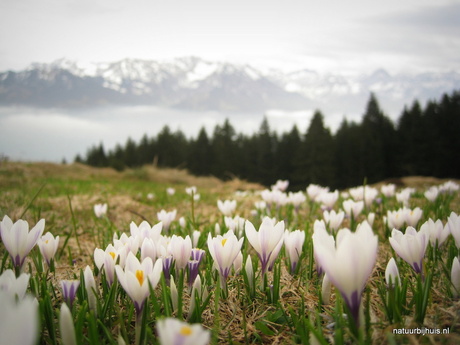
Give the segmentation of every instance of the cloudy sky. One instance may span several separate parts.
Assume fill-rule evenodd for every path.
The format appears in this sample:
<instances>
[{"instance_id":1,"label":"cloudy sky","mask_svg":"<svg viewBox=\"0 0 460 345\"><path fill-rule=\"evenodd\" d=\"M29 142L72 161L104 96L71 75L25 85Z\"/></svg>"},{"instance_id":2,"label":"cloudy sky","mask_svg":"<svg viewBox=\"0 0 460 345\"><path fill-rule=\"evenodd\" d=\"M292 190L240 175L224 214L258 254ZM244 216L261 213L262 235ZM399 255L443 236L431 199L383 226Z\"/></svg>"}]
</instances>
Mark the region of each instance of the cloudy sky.
<instances>
[{"instance_id":1,"label":"cloudy sky","mask_svg":"<svg viewBox=\"0 0 460 345\"><path fill-rule=\"evenodd\" d=\"M22 0L2 0L0 4L0 70L20 70L34 62L50 62L62 57L83 62L111 61L125 58L160 59L191 55L212 59L251 64L262 67L273 67L288 70L307 68L319 71L344 72L368 72L378 68L384 68L391 72L447 71L460 69L460 1L444 0L393 0L379 1L357 0L348 1L342 0L311 1L307 0L237 0L227 1L205 0Z\"/></svg>"}]
</instances>

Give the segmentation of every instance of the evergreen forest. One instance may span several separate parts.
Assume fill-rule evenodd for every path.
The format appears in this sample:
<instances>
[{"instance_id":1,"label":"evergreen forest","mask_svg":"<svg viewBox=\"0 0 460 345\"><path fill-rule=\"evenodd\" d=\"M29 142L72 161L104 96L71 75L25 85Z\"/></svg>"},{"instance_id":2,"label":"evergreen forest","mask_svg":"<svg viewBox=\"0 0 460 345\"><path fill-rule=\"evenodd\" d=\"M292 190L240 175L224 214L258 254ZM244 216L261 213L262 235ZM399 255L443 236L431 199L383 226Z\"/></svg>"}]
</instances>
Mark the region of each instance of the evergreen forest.
<instances>
[{"instance_id":1,"label":"evergreen forest","mask_svg":"<svg viewBox=\"0 0 460 345\"><path fill-rule=\"evenodd\" d=\"M428 102L424 108L416 100L410 107L406 106L395 124L382 110L375 95L371 94L360 123L343 120L334 135L324 124L324 115L317 109L305 133L301 133L295 125L289 132L280 134L271 129L266 118L262 121L258 132L248 135L237 133L229 120L215 127L211 136L202 128L195 138L189 139L180 131L172 131L167 125L154 137L143 136L139 143L129 138L124 145L119 144L107 153L102 144L91 147L84 158L77 156L75 161L98 167L112 167L118 170L137 167L147 164L184 169L195 175L202 176L212 175L224 180L236 177L269 186L279 179L290 180L290 189L299 190L312 183L339 189L411 175L433 176L440 178L460 178L460 90L449 94L444 94L440 100Z\"/></svg>"}]
</instances>

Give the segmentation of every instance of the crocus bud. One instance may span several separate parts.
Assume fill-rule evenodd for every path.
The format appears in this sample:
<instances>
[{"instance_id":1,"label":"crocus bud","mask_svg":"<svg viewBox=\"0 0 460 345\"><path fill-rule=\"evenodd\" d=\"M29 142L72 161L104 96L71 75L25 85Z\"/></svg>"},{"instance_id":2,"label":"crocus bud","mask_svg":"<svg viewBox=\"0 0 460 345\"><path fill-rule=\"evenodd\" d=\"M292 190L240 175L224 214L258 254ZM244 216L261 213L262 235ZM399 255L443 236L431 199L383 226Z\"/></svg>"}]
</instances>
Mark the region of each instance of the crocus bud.
<instances>
[{"instance_id":1,"label":"crocus bud","mask_svg":"<svg viewBox=\"0 0 460 345\"><path fill-rule=\"evenodd\" d=\"M233 263L233 267L235 275L238 274L241 269L243 265L243 256L241 251L240 251L235 259Z\"/></svg>"},{"instance_id":2,"label":"crocus bud","mask_svg":"<svg viewBox=\"0 0 460 345\"><path fill-rule=\"evenodd\" d=\"M194 248L198 247L198 243L201 235L201 232L197 230L194 230L192 234L192 245Z\"/></svg>"},{"instance_id":3,"label":"crocus bud","mask_svg":"<svg viewBox=\"0 0 460 345\"><path fill-rule=\"evenodd\" d=\"M254 274L251 256L249 255L248 255L246 260L245 269L248 280L251 290L254 288Z\"/></svg>"},{"instance_id":4,"label":"crocus bud","mask_svg":"<svg viewBox=\"0 0 460 345\"><path fill-rule=\"evenodd\" d=\"M322 283L322 288L321 293L322 303L323 305L327 305L330 303L331 289L331 283L329 279L327 274L324 274L323 280Z\"/></svg>"},{"instance_id":5,"label":"crocus bud","mask_svg":"<svg viewBox=\"0 0 460 345\"><path fill-rule=\"evenodd\" d=\"M188 317L189 319L193 314L193 312L195 308L196 304L196 303L195 299L197 295L200 298L202 298L202 285L200 276L198 275L193 283L190 298L190 305Z\"/></svg>"},{"instance_id":6,"label":"crocus bud","mask_svg":"<svg viewBox=\"0 0 460 345\"><path fill-rule=\"evenodd\" d=\"M76 292L80 284L80 280L62 280L61 283L62 292L64 301L68 304L69 308L71 308L76 295Z\"/></svg>"},{"instance_id":7,"label":"crocus bud","mask_svg":"<svg viewBox=\"0 0 460 345\"><path fill-rule=\"evenodd\" d=\"M178 298L179 300L178 291L173 276L171 276L170 283L171 301L172 301L173 309L174 312L177 312L178 308Z\"/></svg>"},{"instance_id":8,"label":"crocus bud","mask_svg":"<svg viewBox=\"0 0 460 345\"><path fill-rule=\"evenodd\" d=\"M386 283L388 287L392 287L400 284L400 280L399 271L395 261L394 258L391 258L388 263L386 267L385 273L385 277Z\"/></svg>"},{"instance_id":9,"label":"crocus bud","mask_svg":"<svg viewBox=\"0 0 460 345\"><path fill-rule=\"evenodd\" d=\"M59 323L61 336L63 345L75 345L77 344L76 340L75 331L72 315L66 303L63 303L60 310Z\"/></svg>"},{"instance_id":10,"label":"crocus bud","mask_svg":"<svg viewBox=\"0 0 460 345\"><path fill-rule=\"evenodd\" d=\"M448 225L450 232L454 238L455 242L457 248L460 249L460 216L453 212L452 211L448 218Z\"/></svg>"},{"instance_id":11,"label":"crocus bud","mask_svg":"<svg viewBox=\"0 0 460 345\"><path fill-rule=\"evenodd\" d=\"M89 266L86 266L84 273L85 288L87 293L88 299L88 303L90 310L92 310L96 315L97 311L97 292L96 294L97 289L95 280L92 272Z\"/></svg>"},{"instance_id":12,"label":"crocus bud","mask_svg":"<svg viewBox=\"0 0 460 345\"><path fill-rule=\"evenodd\" d=\"M460 296L460 263L458 257L455 257L453 261L451 272L452 292L455 298Z\"/></svg>"}]
</instances>

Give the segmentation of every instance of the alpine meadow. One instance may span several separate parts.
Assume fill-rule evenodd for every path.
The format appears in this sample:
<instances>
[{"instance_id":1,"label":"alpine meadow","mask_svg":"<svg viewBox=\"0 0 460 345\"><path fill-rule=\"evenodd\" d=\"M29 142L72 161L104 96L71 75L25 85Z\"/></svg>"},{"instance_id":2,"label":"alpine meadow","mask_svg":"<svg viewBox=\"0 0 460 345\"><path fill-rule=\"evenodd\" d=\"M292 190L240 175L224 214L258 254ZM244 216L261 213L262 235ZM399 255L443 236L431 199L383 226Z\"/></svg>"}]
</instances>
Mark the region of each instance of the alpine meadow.
<instances>
[{"instance_id":1,"label":"alpine meadow","mask_svg":"<svg viewBox=\"0 0 460 345\"><path fill-rule=\"evenodd\" d=\"M4 158L0 163L0 297L3 308L0 314L0 344L317 344L454 344L460 342L460 191L458 149L460 93L454 92L422 107L417 102L403 111L396 125L381 111L376 97L372 94L360 123L343 121L335 135L324 125L322 112L316 111L305 135L295 127L288 133L276 134L264 119L259 131L250 136L236 133L229 120L216 127L210 138L203 128L194 140L166 127L155 137L145 137L138 143L130 140L107 152L98 144L70 164L14 162Z\"/></svg>"}]
</instances>

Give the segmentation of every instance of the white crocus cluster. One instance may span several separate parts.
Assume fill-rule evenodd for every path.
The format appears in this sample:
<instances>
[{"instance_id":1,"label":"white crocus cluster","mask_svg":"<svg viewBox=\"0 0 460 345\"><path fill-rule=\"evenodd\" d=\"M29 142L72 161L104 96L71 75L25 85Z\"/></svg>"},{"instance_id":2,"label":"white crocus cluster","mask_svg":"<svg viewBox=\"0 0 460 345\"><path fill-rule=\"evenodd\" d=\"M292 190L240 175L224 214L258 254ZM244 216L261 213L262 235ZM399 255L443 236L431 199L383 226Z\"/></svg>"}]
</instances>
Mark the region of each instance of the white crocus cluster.
<instances>
[{"instance_id":1,"label":"white crocus cluster","mask_svg":"<svg viewBox=\"0 0 460 345\"><path fill-rule=\"evenodd\" d=\"M405 224L408 226L416 227L422 216L424 212L418 207L412 209L406 208L408 207L404 207L397 210L392 210L394 211L388 210L387 212L386 221L389 228L392 229L392 228L401 229Z\"/></svg>"},{"instance_id":2,"label":"white crocus cluster","mask_svg":"<svg viewBox=\"0 0 460 345\"><path fill-rule=\"evenodd\" d=\"M104 249L96 248L94 252L94 260L99 271L104 271L107 284L112 285L116 275L121 285L133 301L138 316L141 312L146 299L150 293L149 285L154 289L157 285L163 272L167 281L170 282L170 269L174 263L176 271L184 270L188 267L194 267L197 271L199 262L192 252L201 251L197 249L192 250L192 241L190 236L164 236L162 232L164 225L163 221L151 226L146 220L137 225L133 221L130 225L130 235L123 233L120 237L114 236L113 242ZM90 271L85 270L85 277L91 280ZM91 285L86 287L90 297ZM97 296L97 291L92 294ZM192 261L193 265L189 266Z\"/></svg>"},{"instance_id":3,"label":"white crocus cluster","mask_svg":"<svg viewBox=\"0 0 460 345\"><path fill-rule=\"evenodd\" d=\"M310 184L306 189L307 194L310 201L315 202L317 202L320 195L321 195L330 191L328 187L324 187L316 184Z\"/></svg>"},{"instance_id":4,"label":"white crocus cluster","mask_svg":"<svg viewBox=\"0 0 460 345\"><path fill-rule=\"evenodd\" d=\"M366 206L367 207L371 206L374 201L377 197L379 193L379 191L375 188L368 186L358 186L360 187L351 188L349 189L349 193L352 198L356 201L363 201Z\"/></svg>"}]
</instances>

